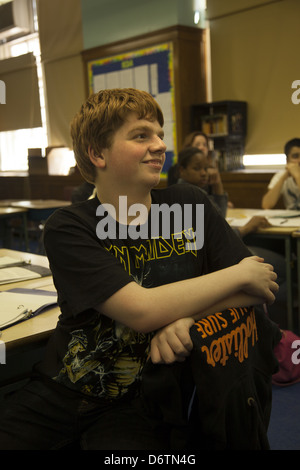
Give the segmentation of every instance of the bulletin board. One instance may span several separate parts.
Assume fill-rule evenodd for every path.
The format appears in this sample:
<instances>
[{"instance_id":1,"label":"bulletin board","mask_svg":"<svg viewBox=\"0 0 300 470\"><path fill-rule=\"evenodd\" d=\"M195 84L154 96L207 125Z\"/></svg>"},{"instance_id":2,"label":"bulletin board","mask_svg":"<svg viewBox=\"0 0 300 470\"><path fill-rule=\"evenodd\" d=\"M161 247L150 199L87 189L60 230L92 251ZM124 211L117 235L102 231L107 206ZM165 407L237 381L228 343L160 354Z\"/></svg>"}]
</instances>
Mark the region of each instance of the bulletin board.
<instances>
[{"instance_id":1,"label":"bulletin board","mask_svg":"<svg viewBox=\"0 0 300 470\"><path fill-rule=\"evenodd\" d=\"M175 107L174 84L173 61L173 50L172 43L170 42L142 49L135 51L116 55L109 57L93 60L87 62L88 72L88 82L89 94L94 93L102 89L121 88L125 88L129 87L143 90L148 92L153 96L160 106L164 115L164 124L165 142L167 147L166 156L166 161L162 173L162 179L166 179L168 170L172 166L174 158L176 154L176 126Z\"/></svg>"}]
</instances>

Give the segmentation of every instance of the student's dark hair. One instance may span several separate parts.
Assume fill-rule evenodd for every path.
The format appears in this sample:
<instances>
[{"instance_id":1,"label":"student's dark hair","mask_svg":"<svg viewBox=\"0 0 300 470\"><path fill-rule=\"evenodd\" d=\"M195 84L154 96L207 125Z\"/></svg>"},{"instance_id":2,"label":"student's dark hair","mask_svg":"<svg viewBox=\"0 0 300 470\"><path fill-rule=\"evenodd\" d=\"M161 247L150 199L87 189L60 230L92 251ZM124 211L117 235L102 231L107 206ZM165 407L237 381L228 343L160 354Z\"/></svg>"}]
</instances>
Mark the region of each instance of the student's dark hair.
<instances>
[{"instance_id":1,"label":"student's dark hair","mask_svg":"<svg viewBox=\"0 0 300 470\"><path fill-rule=\"evenodd\" d=\"M178 163L179 167L181 167L186 168L194 155L196 154L200 154L204 155L202 151L199 149L195 147L186 147L179 152L178 157Z\"/></svg>"},{"instance_id":2,"label":"student's dark hair","mask_svg":"<svg viewBox=\"0 0 300 470\"><path fill-rule=\"evenodd\" d=\"M293 138L286 143L284 147L284 152L287 157L292 147L300 147L300 138Z\"/></svg>"},{"instance_id":3,"label":"student's dark hair","mask_svg":"<svg viewBox=\"0 0 300 470\"><path fill-rule=\"evenodd\" d=\"M186 168L194 155L199 154L204 155L202 151L199 149L195 147L188 147L181 150L178 155L178 160L176 164L175 164L169 169L168 174L168 186L173 185L171 184L176 184L179 178L180 174L180 167Z\"/></svg>"}]
</instances>

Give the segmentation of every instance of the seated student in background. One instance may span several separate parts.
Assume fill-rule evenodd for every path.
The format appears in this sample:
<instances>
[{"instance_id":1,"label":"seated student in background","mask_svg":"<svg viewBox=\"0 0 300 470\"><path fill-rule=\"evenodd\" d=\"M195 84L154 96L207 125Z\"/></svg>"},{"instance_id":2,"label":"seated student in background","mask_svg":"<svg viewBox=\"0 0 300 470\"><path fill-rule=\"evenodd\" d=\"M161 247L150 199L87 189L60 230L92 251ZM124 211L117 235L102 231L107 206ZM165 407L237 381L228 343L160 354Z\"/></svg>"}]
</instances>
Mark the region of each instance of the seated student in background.
<instances>
[{"instance_id":1,"label":"seated student in background","mask_svg":"<svg viewBox=\"0 0 300 470\"><path fill-rule=\"evenodd\" d=\"M286 168L273 176L268 186L268 192L262 197L262 209L273 209L282 195L285 208L291 210L300 210L300 138L295 138L285 143L284 152L286 156Z\"/></svg>"},{"instance_id":2,"label":"seated student in background","mask_svg":"<svg viewBox=\"0 0 300 470\"><path fill-rule=\"evenodd\" d=\"M212 156L212 154L209 148L209 139L207 135L201 131L194 131L187 135L183 143L182 149L190 148L191 147L198 148L203 154L207 161L207 170L209 183L207 188L207 192L210 193L211 190L214 195L219 195L223 197L224 200L227 196L224 190L223 185L219 171ZM174 164L170 169L168 173L168 184L176 184L178 177L178 165ZM232 203L227 200L227 206L232 208Z\"/></svg>"},{"instance_id":3,"label":"seated student in background","mask_svg":"<svg viewBox=\"0 0 300 470\"><path fill-rule=\"evenodd\" d=\"M208 136L204 133L200 131L195 131L187 135L183 143L183 149L191 147L195 147L202 151L207 160L207 168L209 183L212 187L214 194L224 195L224 190L223 185L219 171L212 158L211 153L209 149L209 140Z\"/></svg>"},{"instance_id":4,"label":"seated student in background","mask_svg":"<svg viewBox=\"0 0 300 470\"><path fill-rule=\"evenodd\" d=\"M218 207L224 217L226 217L228 198L227 193L224 192L223 186L219 172L214 169L210 168L207 157L207 153L195 147L187 147L178 153L178 178L177 183L182 183L186 182L199 187L205 191L214 205Z\"/></svg>"},{"instance_id":5,"label":"seated student in background","mask_svg":"<svg viewBox=\"0 0 300 470\"><path fill-rule=\"evenodd\" d=\"M206 157L209 157L209 140L207 135L201 131L194 131L189 134L188 134L184 140L182 147L183 149L189 147L195 147L202 151Z\"/></svg>"},{"instance_id":6,"label":"seated student in background","mask_svg":"<svg viewBox=\"0 0 300 470\"><path fill-rule=\"evenodd\" d=\"M227 194L219 188L223 188L220 176L218 172L213 174L213 178L210 180L209 165L207 158L203 152L197 148L193 147L187 147L178 153L178 178L177 183L189 183L197 186L207 193L210 200L218 209L225 219L227 210ZM286 273L285 260L283 256L269 249L259 246L247 246L253 254L261 257L273 265L278 277L277 281L279 285L279 292L276 299L284 300L286 293ZM270 226L269 222L265 217L259 216L254 216L242 227L234 228L234 230L242 239L261 228L266 228Z\"/></svg>"},{"instance_id":7,"label":"seated student in background","mask_svg":"<svg viewBox=\"0 0 300 470\"><path fill-rule=\"evenodd\" d=\"M163 138L163 113L151 94L133 89L114 89L101 91L89 97L72 122L71 131L76 161L85 179L95 184L97 197L58 210L48 219L45 229L44 242L58 296L61 313L57 326L48 345L45 361L37 367L35 377L0 406L0 449L60 449L73 441L86 450L149 450L169 448L169 429L161 422L159 428L152 428L149 421L135 405L140 393L144 367L150 355L153 364L181 362L192 352L190 329L195 320L229 307L248 306L274 302L278 287L273 267L257 257L252 257L249 251L211 204L203 192L190 185L174 185L168 188L156 189L164 163L166 147ZM178 226L173 217L169 217L169 234L165 235L161 217L154 221L159 234L152 237L151 217L153 204L170 207L176 201L184 212L186 204L193 209L181 233L183 239L178 239ZM204 204L204 244L192 243L192 228L198 226L197 204ZM139 217L126 210L136 204L142 209ZM266 360L274 354L270 345L264 356ZM269 388L264 399L270 400ZM124 198L128 202L124 211ZM143 236L135 238L136 232Z\"/></svg>"}]
</instances>

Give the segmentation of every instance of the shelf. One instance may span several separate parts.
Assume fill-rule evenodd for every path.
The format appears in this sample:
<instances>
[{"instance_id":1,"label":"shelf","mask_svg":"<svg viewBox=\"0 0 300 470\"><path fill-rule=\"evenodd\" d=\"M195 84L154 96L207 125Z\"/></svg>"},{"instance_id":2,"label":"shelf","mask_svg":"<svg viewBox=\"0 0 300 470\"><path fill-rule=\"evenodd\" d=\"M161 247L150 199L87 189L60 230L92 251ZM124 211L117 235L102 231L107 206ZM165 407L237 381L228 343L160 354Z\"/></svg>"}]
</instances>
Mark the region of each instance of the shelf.
<instances>
[{"instance_id":1,"label":"shelf","mask_svg":"<svg viewBox=\"0 0 300 470\"><path fill-rule=\"evenodd\" d=\"M222 101L218 102L197 104L192 106L192 127L191 131L195 130L199 130L205 133L213 142L213 146L215 150L217 160L220 171L229 171L243 168L243 163L242 161L244 152L247 122L247 103L240 101Z\"/></svg>"}]
</instances>

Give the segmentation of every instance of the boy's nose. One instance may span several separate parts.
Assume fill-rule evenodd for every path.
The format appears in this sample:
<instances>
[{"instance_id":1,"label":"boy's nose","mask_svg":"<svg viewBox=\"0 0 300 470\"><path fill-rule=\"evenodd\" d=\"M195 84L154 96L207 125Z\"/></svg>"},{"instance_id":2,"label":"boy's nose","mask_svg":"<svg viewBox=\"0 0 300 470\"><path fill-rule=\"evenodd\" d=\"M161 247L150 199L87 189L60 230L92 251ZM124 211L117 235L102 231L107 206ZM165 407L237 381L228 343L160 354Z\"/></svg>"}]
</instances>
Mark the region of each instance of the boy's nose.
<instances>
[{"instance_id":1,"label":"boy's nose","mask_svg":"<svg viewBox=\"0 0 300 470\"><path fill-rule=\"evenodd\" d=\"M165 152L167 147L166 146L165 142L158 136L157 136L155 137L154 137L152 142L151 145L151 151L154 152L159 152L163 153Z\"/></svg>"}]
</instances>

